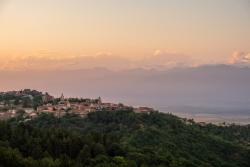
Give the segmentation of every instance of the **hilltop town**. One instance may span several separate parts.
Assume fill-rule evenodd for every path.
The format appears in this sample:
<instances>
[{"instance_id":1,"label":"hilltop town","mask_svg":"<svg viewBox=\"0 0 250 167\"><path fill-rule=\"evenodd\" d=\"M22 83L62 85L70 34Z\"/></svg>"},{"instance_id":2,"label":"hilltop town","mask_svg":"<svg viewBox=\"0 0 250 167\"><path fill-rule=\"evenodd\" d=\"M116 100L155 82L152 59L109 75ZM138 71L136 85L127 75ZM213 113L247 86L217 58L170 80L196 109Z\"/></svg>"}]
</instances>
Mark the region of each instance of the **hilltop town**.
<instances>
[{"instance_id":1,"label":"hilltop town","mask_svg":"<svg viewBox=\"0 0 250 167\"><path fill-rule=\"evenodd\" d=\"M121 103L117 104L104 102L102 101L101 96L95 99L85 98L65 98L63 94L59 97L55 97L46 92L47 93L40 92L35 90L25 89L24 90L16 91L0 92L0 119L6 119L15 117L20 116L30 119L34 118L43 113L49 113L53 114L58 117L60 117L68 113L76 114L82 117L86 117L88 113L99 111L109 111L128 110L132 110L137 113L146 113L155 112L154 108L144 107L137 107L137 108L130 106L125 105Z\"/></svg>"}]
</instances>

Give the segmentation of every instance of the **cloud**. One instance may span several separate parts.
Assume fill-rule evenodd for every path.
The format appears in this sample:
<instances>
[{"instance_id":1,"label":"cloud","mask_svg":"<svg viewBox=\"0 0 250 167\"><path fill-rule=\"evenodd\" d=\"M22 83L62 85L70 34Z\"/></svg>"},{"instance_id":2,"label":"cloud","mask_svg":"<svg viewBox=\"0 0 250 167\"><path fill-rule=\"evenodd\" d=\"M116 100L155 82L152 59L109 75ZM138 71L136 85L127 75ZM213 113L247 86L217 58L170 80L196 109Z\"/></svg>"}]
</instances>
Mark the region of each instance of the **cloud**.
<instances>
[{"instance_id":1,"label":"cloud","mask_svg":"<svg viewBox=\"0 0 250 167\"><path fill-rule=\"evenodd\" d=\"M113 53L109 52L99 52L95 54L98 56L113 56Z\"/></svg>"},{"instance_id":2,"label":"cloud","mask_svg":"<svg viewBox=\"0 0 250 167\"><path fill-rule=\"evenodd\" d=\"M154 51L152 56L146 58L140 62L141 65L148 68L162 69L166 69L180 66L182 67L193 66L195 65L195 61L189 56L185 54L174 52L170 52L158 49Z\"/></svg>"},{"instance_id":3,"label":"cloud","mask_svg":"<svg viewBox=\"0 0 250 167\"><path fill-rule=\"evenodd\" d=\"M99 52L94 56L60 56L59 57L60 53L52 52L45 50L41 50L31 56L14 56L5 61L0 62L0 70L73 70L82 69L101 68L105 68L113 70L122 70L139 68L150 69L157 69L162 70L180 66L182 67L193 66L194 62L190 57L184 54L174 53L169 52L160 50L155 50L151 56L143 58L139 60L131 60L124 57L120 57L109 52Z\"/></svg>"},{"instance_id":4,"label":"cloud","mask_svg":"<svg viewBox=\"0 0 250 167\"><path fill-rule=\"evenodd\" d=\"M166 54L161 50L155 50L153 54L153 56L160 56L164 54Z\"/></svg>"},{"instance_id":5,"label":"cloud","mask_svg":"<svg viewBox=\"0 0 250 167\"><path fill-rule=\"evenodd\" d=\"M119 57L115 56L105 55L107 56L76 56L62 57L64 58L57 56L39 56L13 57L3 62L0 62L0 70L34 70L73 70L82 69L101 68L105 68L117 70L120 70L132 67L132 62L124 58Z\"/></svg>"},{"instance_id":6,"label":"cloud","mask_svg":"<svg viewBox=\"0 0 250 167\"><path fill-rule=\"evenodd\" d=\"M249 64L250 66L250 52L241 52L237 51L235 52L234 52L230 58L229 57L228 64L248 65Z\"/></svg>"}]
</instances>

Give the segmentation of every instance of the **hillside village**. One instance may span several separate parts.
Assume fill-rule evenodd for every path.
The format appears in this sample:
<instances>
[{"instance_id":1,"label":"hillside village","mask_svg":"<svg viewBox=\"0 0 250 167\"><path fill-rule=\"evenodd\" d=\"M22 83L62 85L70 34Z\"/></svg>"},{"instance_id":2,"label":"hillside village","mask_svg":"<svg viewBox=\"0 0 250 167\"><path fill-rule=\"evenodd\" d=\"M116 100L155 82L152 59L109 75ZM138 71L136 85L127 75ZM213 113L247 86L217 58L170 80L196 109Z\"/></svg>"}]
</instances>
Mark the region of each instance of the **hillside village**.
<instances>
[{"instance_id":1,"label":"hillside village","mask_svg":"<svg viewBox=\"0 0 250 167\"><path fill-rule=\"evenodd\" d=\"M0 92L0 119L4 119L13 118L19 116L24 117L28 119L32 119L42 113L51 113L58 117L65 115L67 113L71 113L76 114L84 118L90 112L102 111L131 110L137 113L146 113L155 112L154 108L144 107L139 107L137 108L130 106L125 105L121 103L117 104L111 103L107 103L102 101L101 97L95 99L83 98L65 98L63 94L58 98L54 97L48 93L43 93L35 90L25 89L26 90L16 91Z\"/></svg>"}]
</instances>

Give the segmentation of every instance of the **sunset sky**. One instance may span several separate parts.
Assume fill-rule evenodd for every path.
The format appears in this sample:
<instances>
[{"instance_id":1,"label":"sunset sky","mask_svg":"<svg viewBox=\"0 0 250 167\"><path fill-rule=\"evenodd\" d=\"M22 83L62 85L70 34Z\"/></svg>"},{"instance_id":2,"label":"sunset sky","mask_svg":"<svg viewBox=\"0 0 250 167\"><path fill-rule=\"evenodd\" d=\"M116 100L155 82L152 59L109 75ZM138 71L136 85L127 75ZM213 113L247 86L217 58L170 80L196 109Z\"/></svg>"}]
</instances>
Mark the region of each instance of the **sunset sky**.
<instances>
[{"instance_id":1,"label":"sunset sky","mask_svg":"<svg viewBox=\"0 0 250 167\"><path fill-rule=\"evenodd\" d=\"M139 61L131 66L136 67L140 61L148 62L154 60L155 64L160 65L171 64L174 60L183 64L182 60L190 59L196 63L223 63L228 62L233 63L237 62L239 57L250 62L250 1L246 0L0 0L0 65L4 68L22 68L18 65L28 63L38 65L44 65L47 61L55 63L59 61L63 64L69 61L72 65L72 60L77 61L85 56L89 59L94 56L95 61L88 60L95 64L99 58L120 59L115 61ZM164 59L164 64L156 64ZM99 64L103 63L100 59ZM160 59L156 60L158 55ZM172 61L169 63L165 61Z\"/></svg>"}]
</instances>

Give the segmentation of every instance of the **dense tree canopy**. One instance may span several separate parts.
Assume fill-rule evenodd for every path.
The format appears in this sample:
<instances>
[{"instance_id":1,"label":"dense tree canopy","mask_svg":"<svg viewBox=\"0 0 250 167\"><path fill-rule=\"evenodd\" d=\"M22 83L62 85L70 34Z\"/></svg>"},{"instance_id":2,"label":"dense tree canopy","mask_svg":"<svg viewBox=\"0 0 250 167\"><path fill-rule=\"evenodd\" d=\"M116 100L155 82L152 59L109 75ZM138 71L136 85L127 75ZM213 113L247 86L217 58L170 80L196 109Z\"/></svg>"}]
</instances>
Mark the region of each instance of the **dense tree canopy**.
<instances>
[{"instance_id":1,"label":"dense tree canopy","mask_svg":"<svg viewBox=\"0 0 250 167\"><path fill-rule=\"evenodd\" d=\"M43 104L43 99L42 101L43 93L35 90L25 89L21 91L13 91L2 93L0 91L0 102L3 103L8 106L21 106L25 108L30 108L32 107L36 109L39 106Z\"/></svg>"},{"instance_id":2,"label":"dense tree canopy","mask_svg":"<svg viewBox=\"0 0 250 167\"><path fill-rule=\"evenodd\" d=\"M0 166L5 167L81 167L89 166L93 167L179 167L248 167L250 163L250 126L238 126L234 125L230 126L201 125L189 120L184 120L170 114L157 113L145 114L137 114L131 111L119 111L109 112L101 111L90 113L85 119L75 115L68 114L61 118L57 118L52 115L42 114L37 118L27 122L27 121L15 119L0 122Z\"/></svg>"}]
</instances>

